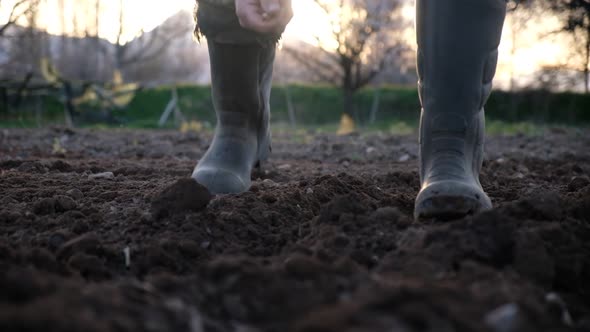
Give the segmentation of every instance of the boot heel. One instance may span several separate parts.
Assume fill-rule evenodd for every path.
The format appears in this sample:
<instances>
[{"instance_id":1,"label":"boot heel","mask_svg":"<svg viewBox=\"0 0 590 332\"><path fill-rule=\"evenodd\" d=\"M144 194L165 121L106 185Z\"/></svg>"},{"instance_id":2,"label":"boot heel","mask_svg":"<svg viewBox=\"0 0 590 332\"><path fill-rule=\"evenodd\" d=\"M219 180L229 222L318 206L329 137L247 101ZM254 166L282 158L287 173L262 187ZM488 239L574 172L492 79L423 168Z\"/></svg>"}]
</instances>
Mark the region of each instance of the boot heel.
<instances>
[{"instance_id":1,"label":"boot heel","mask_svg":"<svg viewBox=\"0 0 590 332\"><path fill-rule=\"evenodd\" d=\"M271 140L270 131L266 136L260 143L257 156L257 160L256 165L263 163L261 162L266 162L269 158L272 151Z\"/></svg>"}]
</instances>

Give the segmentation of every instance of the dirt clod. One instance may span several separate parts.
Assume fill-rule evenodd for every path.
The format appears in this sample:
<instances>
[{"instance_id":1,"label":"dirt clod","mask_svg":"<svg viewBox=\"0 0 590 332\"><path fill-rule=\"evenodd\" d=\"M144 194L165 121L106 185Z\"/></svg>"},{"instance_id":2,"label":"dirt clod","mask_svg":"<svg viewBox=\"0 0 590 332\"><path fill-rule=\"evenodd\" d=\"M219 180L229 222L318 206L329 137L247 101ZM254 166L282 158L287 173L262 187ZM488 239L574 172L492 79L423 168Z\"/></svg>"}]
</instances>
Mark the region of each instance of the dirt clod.
<instances>
[{"instance_id":1,"label":"dirt clod","mask_svg":"<svg viewBox=\"0 0 590 332\"><path fill-rule=\"evenodd\" d=\"M568 185L568 190L571 192L575 192L580 190L590 185L590 180L588 177L582 176L577 176L572 179Z\"/></svg>"},{"instance_id":2,"label":"dirt clod","mask_svg":"<svg viewBox=\"0 0 590 332\"><path fill-rule=\"evenodd\" d=\"M58 213L69 211L75 209L77 206L76 202L71 198L67 196L60 195L50 198L45 198L35 203L33 210L36 214L43 215Z\"/></svg>"},{"instance_id":3,"label":"dirt clod","mask_svg":"<svg viewBox=\"0 0 590 332\"><path fill-rule=\"evenodd\" d=\"M55 210L58 212L63 212L67 211L74 210L77 206L76 202L71 198L67 196L64 196L60 195L55 197Z\"/></svg>"},{"instance_id":4,"label":"dirt clod","mask_svg":"<svg viewBox=\"0 0 590 332\"><path fill-rule=\"evenodd\" d=\"M196 212L200 211L207 207L207 206L213 197L206 188L194 180L189 178L190 179L180 179L170 186L166 188L155 197L152 204L152 214L158 219L174 214L179 213L190 212L188 211Z\"/></svg>"},{"instance_id":5,"label":"dirt clod","mask_svg":"<svg viewBox=\"0 0 590 332\"><path fill-rule=\"evenodd\" d=\"M66 194L74 199L81 199L85 196L84 195L79 189L75 189L75 188L67 191Z\"/></svg>"}]
</instances>

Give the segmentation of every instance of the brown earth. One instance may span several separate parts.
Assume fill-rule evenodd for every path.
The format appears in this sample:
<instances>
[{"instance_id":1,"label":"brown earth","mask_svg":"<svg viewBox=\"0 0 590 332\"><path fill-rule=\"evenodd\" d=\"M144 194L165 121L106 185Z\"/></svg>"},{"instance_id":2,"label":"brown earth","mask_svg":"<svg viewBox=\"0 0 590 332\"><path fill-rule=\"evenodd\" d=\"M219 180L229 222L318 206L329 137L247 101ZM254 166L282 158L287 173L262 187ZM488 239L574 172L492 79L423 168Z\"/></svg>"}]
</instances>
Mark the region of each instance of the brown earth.
<instances>
[{"instance_id":1,"label":"brown earth","mask_svg":"<svg viewBox=\"0 0 590 332\"><path fill-rule=\"evenodd\" d=\"M411 218L413 201L418 189L415 136L359 135L340 137L310 133L276 135L273 160L254 175L255 183L247 194L213 197L187 178L210 136L170 132L43 129L0 131L0 331L488 331L590 331L590 133L583 130L552 130L539 137L515 136L489 138L482 180L497 209L458 221L415 223Z\"/></svg>"}]
</instances>

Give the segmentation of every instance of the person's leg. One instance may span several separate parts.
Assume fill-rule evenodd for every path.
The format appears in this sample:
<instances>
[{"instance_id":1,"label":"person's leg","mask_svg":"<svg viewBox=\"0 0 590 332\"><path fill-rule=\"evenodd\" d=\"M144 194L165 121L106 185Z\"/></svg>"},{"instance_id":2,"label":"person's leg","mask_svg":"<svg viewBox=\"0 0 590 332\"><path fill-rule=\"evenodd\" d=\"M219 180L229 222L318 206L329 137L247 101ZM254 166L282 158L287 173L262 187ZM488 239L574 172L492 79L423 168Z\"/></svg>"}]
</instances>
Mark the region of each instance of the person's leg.
<instances>
[{"instance_id":1,"label":"person's leg","mask_svg":"<svg viewBox=\"0 0 590 332\"><path fill-rule=\"evenodd\" d=\"M491 202L479 183L479 172L482 165L485 128L483 107L490 93L497 62L499 44L506 11L506 0L416 0L417 24L419 89L422 107L420 130L420 166L421 190L415 202L415 219L434 218L448 219L460 217L493 207Z\"/></svg>"},{"instance_id":2,"label":"person's leg","mask_svg":"<svg viewBox=\"0 0 590 332\"><path fill-rule=\"evenodd\" d=\"M207 39L210 54L212 85L212 96L217 118L217 123L214 138L208 150L200 160L193 173L193 178L215 194L239 193L248 190L251 184L251 172L253 167L267 158L270 151L270 130L269 125L270 113L269 102L276 42L279 36L261 34L241 28L233 8L229 7L212 5L202 2L197 13L197 23L198 33L202 33Z\"/></svg>"}]
</instances>

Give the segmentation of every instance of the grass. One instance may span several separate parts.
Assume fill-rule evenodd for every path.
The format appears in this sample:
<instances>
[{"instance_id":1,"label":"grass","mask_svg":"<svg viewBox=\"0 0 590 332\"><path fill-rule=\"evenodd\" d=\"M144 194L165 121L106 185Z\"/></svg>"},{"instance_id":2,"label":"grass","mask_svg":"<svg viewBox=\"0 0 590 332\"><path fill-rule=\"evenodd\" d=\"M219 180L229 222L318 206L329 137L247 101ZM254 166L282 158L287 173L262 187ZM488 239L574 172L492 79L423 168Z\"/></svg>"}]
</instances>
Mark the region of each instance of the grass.
<instances>
[{"instance_id":1,"label":"grass","mask_svg":"<svg viewBox=\"0 0 590 332\"><path fill-rule=\"evenodd\" d=\"M586 125L577 126L567 125L538 124L533 122L511 122L495 120L488 120L486 124L486 133L489 135L514 135L519 134L529 136L540 136L550 130L579 131L579 132L590 127ZM283 122L275 122L272 126L273 134L278 135L288 134L294 142L302 144L309 143L312 139L312 134L333 134L337 132L338 128L338 123L334 123L321 125L306 125L293 127L287 123ZM383 122L372 125L357 127L357 131L361 134L370 134L377 133L395 135L417 135L419 124L415 122L395 121ZM102 123L82 125L80 128L85 128L102 130L123 129L158 129L179 130L176 126L171 123L162 128L158 127L152 120L142 120L133 123L132 125L111 125ZM0 121L0 128L38 128L39 126L35 120L27 119L14 119ZM66 125L63 121L53 121L42 123L44 127ZM202 126L201 131L205 131L212 132L213 128L211 124L207 123Z\"/></svg>"},{"instance_id":2,"label":"grass","mask_svg":"<svg viewBox=\"0 0 590 332\"><path fill-rule=\"evenodd\" d=\"M486 123L486 134L491 135L513 135L540 136L551 130L577 131L581 133L585 129L589 126L552 125L546 124L538 124L530 122L520 122L514 123L503 121L493 120ZM310 133L319 134L335 134L338 128L338 124L334 124L310 126L300 126L293 128L289 124L281 122L274 124L272 128L274 134L290 134L294 142L301 143L309 142ZM393 135L417 135L419 127L418 122L414 122L394 121L396 122L382 123L356 128L360 134L368 134L379 133Z\"/></svg>"},{"instance_id":3,"label":"grass","mask_svg":"<svg viewBox=\"0 0 590 332\"><path fill-rule=\"evenodd\" d=\"M493 135L506 135L523 134L529 136L535 136L542 135L550 126L536 124L529 122L522 122L512 123L501 121L491 121L486 124L486 133Z\"/></svg>"}]
</instances>

